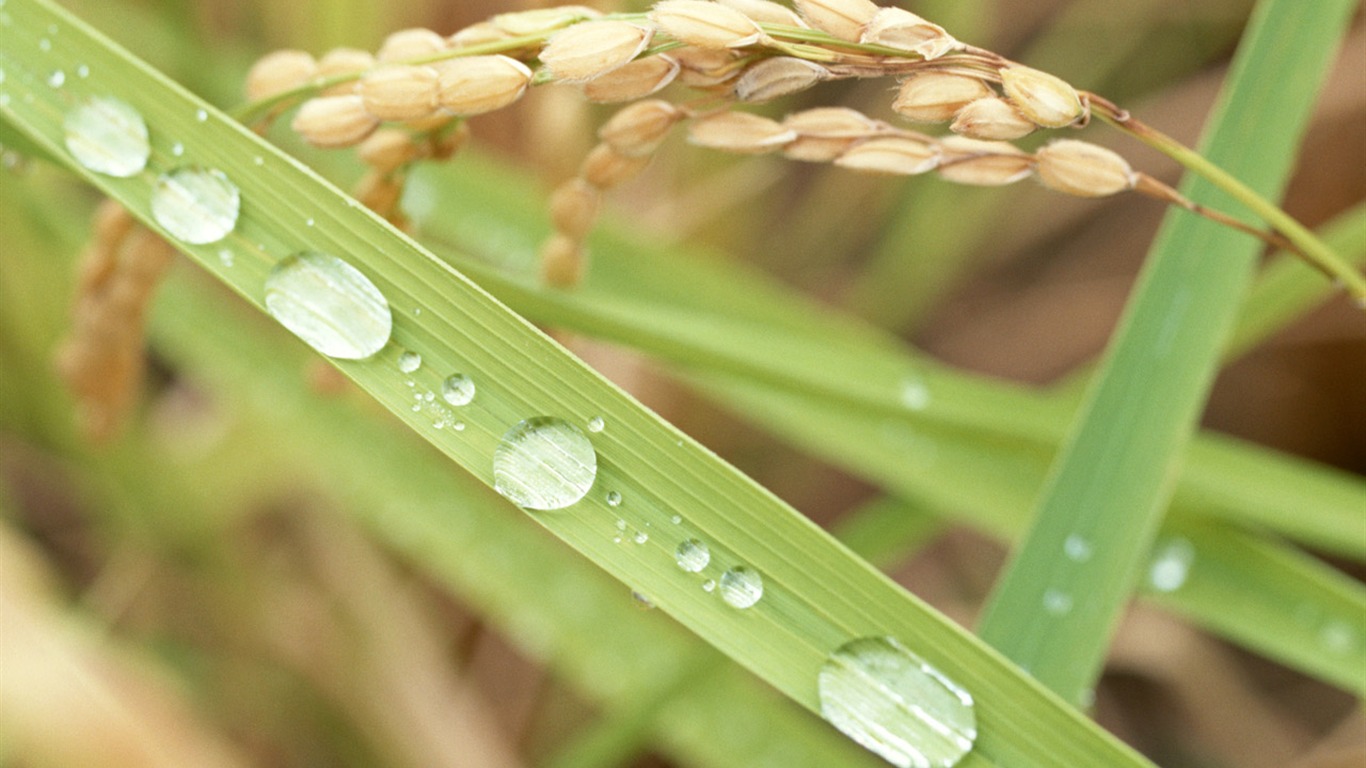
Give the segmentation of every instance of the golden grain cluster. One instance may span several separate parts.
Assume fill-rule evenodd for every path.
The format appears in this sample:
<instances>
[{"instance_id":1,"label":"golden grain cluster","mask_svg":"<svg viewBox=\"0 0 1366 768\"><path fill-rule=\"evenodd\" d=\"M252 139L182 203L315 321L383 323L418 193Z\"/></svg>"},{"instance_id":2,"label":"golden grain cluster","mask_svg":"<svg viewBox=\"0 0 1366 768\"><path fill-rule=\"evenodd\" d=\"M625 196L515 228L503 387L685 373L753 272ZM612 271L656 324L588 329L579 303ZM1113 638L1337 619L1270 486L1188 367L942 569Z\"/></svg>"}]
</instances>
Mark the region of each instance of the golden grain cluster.
<instances>
[{"instance_id":1,"label":"golden grain cluster","mask_svg":"<svg viewBox=\"0 0 1366 768\"><path fill-rule=\"evenodd\" d=\"M1102 196L1137 187L1141 179L1120 156L1097 145L1060 139L1031 154L1008 143L1039 130L1085 125L1090 116L1090 98L1058 78L957 41L941 27L901 8L879 7L868 0L795 0L795 10L768 0L660 0L648 13L604 15L588 7L569 6L503 14L446 36L421 28L391 34L376 53L341 48L316 59L300 51L277 51L258 62L247 79L247 94L252 101L289 106L292 96L302 100L291 127L319 147L354 147L371 169L357 196L396 222L404 167L420 159L448 157L465 141L467 119L511 105L531 86L559 82L579 89L590 102L629 103L601 128L598 144L584 160L577 175L554 192L550 211L555 233L543 248L543 275L549 283L568 287L581 279L585 239L593 225L603 192L638 175L674 126L687 121L691 144L741 154L780 153L793 160L830 163L861 172L901 175L935 172L955 184L1005 185L1033 176L1050 189L1078 196ZM793 94L829 80L884 76L899 78L900 85L890 107L908 123L948 123L949 136L934 136L841 107L810 108L777 120L736 109L736 104L762 102ZM655 96L675 82L693 92L680 103Z\"/></svg>"}]
</instances>

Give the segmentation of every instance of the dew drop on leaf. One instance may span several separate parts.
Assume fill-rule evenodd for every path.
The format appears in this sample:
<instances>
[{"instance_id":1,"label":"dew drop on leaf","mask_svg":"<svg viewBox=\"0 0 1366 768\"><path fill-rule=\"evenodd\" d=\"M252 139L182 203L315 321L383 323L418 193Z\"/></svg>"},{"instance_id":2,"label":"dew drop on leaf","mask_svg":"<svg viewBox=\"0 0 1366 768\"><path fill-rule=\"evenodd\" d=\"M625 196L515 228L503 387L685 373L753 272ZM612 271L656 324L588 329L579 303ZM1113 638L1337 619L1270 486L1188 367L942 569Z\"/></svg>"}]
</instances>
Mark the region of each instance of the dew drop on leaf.
<instances>
[{"instance_id":1,"label":"dew drop on leaf","mask_svg":"<svg viewBox=\"0 0 1366 768\"><path fill-rule=\"evenodd\" d=\"M265 283L265 302L268 312L288 329L320 353L339 359L358 360L367 358L379 351L388 342L392 328L392 317L387 301L374 284L363 274L346 262L329 254L310 251L290 255L273 268Z\"/></svg>"},{"instance_id":2,"label":"dew drop on leaf","mask_svg":"<svg viewBox=\"0 0 1366 768\"><path fill-rule=\"evenodd\" d=\"M675 559L679 568L690 573L696 573L701 571L710 563L710 552L707 544L697 539L689 539L680 543L675 551Z\"/></svg>"},{"instance_id":3,"label":"dew drop on leaf","mask_svg":"<svg viewBox=\"0 0 1366 768\"><path fill-rule=\"evenodd\" d=\"M817 676L822 716L845 734L898 768L950 768L971 751L977 735L976 716L972 695L891 637L871 637L850 641L830 654Z\"/></svg>"},{"instance_id":4,"label":"dew drop on leaf","mask_svg":"<svg viewBox=\"0 0 1366 768\"><path fill-rule=\"evenodd\" d=\"M106 175L121 178L131 177L144 169L150 155L150 147L146 123L138 111L123 101L110 97L93 97L84 101L66 114L64 121L64 143L78 163L89 170Z\"/></svg>"},{"instance_id":5,"label":"dew drop on leaf","mask_svg":"<svg viewBox=\"0 0 1366 768\"><path fill-rule=\"evenodd\" d=\"M220 170L183 166L158 177L152 192L151 207L153 217L172 237L190 244L208 244L222 239L235 228L240 210L240 194L237 188Z\"/></svg>"},{"instance_id":6,"label":"dew drop on leaf","mask_svg":"<svg viewBox=\"0 0 1366 768\"><path fill-rule=\"evenodd\" d=\"M590 440L584 432L563 419L543 416L524 420L512 426L503 436L494 452L493 463L494 486L497 491L518 506L529 510L557 510L571 505L582 499L593 486L597 469L597 457Z\"/></svg>"},{"instance_id":7,"label":"dew drop on leaf","mask_svg":"<svg viewBox=\"0 0 1366 768\"><path fill-rule=\"evenodd\" d=\"M452 406L465 406L473 400L476 390L473 380L463 374L457 373L446 378L442 383L441 392L443 400Z\"/></svg>"},{"instance_id":8,"label":"dew drop on leaf","mask_svg":"<svg viewBox=\"0 0 1366 768\"><path fill-rule=\"evenodd\" d=\"M745 566L740 566L728 570L722 574L719 583L720 593L724 602L736 608L745 609L757 604L762 597L764 592L762 578L758 572Z\"/></svg>"},{"instance_id":9,"label":"dew drop on leaf","mask_svg":"<svg viewBox=\"0 0 1366 768\"><path fill-rule=\"evenodd\" d=\"M414 373L422 366L422 358L420 354L412 351L405 351L399 356L397 365L400 371L404 373Z\"/></svg>"}]
</instances>

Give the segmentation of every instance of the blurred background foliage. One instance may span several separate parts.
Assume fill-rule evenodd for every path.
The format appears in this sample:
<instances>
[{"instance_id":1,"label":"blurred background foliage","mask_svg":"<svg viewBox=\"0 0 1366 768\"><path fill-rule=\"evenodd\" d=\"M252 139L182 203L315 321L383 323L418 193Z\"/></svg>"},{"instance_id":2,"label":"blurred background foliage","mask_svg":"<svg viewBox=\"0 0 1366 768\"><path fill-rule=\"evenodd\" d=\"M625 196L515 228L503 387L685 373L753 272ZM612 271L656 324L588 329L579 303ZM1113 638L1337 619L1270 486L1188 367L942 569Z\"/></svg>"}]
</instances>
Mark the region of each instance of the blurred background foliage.
<instances>
[{"instance_id":1,"label":"blurred background foliage","mask_svg":"<svg viewBox=\"0 0 1366 768\"><path fill-rule=\"evenodd\" d=\"M780 766L793 745L841 764L872 763L814 718L761 688L474 482L461 476L264 322L182 266L154 308L149 389L136 422L117 443L95 449L81 442L49 359L68 322L67 300L95 196L56 169L7 153L0 183L0 601L5 690L0 690L0 765L516 766ZM608 198L616 230L654 245L685 243L705 258L754 266L779 282L897 334L948 366L1047 389L1102 349L1163 210L1130 196L1098 202L1065 199L1026 185L994 191L953 187L933 179L883 180L769 158L737 159L689 148L672 140L643 177ZM1206 635L1150 607L1136 606L1125 619L1096 699L1097 721L1165 766L1347 766L1366 758L1366 724L1351 696ZM1246 0L926 0L904 4L956 34L1113 98L1189 144L1197 135L1253 3ZM250 62L272 48L375 47L389 32L413 25L448 33L498 12L538 5L514 0L68 1L64 5L210 101L233 107ZM1360 316L1338 297L1226 367L1206 411L1205 426L1360 475L1366 472L1366 341ZM746 427L636 351L566 333L570 348L643 401L824 526L880 498L878 489L763 431ZM1366 200L1366 25L1359 16L1325 87L1285 207L1313 227ZM549 187L572 173L607 110L585 104L572 89L541 88L514 108L474 122L480 166ZM970 627L1006 554L1001 544L967 528L926 523L898 533L900 547L876 557L908 589ZM834 83L771 110L840 102L885 118L888 82ZM465 246L516 261L536 240L475 228ZM276 139L345 183L359 172L348 160L318 155L279 131ZM1177 171L1166 159L1101 133L1149 172L1171 183ZM453 503L469 510L457 518L430 512ZM1359 579L1361 564L1332 561ZM640 0L598 7L643 9ZM431 173L460 174L460 161Z\"/></svg>"}]
</instances>

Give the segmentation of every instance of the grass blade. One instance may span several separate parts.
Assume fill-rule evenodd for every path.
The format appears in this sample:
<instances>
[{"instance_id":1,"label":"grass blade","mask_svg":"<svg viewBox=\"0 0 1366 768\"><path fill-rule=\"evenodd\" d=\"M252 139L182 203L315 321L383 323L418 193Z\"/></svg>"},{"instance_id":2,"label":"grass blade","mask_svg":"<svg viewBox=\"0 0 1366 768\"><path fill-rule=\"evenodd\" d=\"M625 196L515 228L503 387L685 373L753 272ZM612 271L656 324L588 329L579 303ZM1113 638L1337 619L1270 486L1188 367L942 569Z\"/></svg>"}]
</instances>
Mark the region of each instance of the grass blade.
<instances>
[{"instance_id":1,"label":"grass blade","mask_svg":"<svg viewBox=\"0 0 1366 768\"><path fill-rule=\"evenodd\" d=\"M391 344L374 359L335 364L380 404L486 485L492 485L491 455L508 427L532 415L550 414L582 424L598 416L609 426L593 440L598 459L597 491L566 513L533 517L611 574L639 590L696 633L810 710L820 707L814 679L832 650L857 637L892 635L974 694L982 728L966 766L1066 763L1141 767L1146 761L1007 664L994 652L871 569L794 511L616 389L462 276L302 167L57 8L41 0L11 0L0 61L11 98L0 115L63 159L62 118L81 96L93 93L117 97L141 112L153 132L151 168L125 180L99 176L72 163L73 169L151 224L148 200L156 173L189 162L220 169L240 188L244 205L234 234L213 246L179 246L185 254L259 308L266 273L278 260L304 247L342 255L374 281L398 319ZM746 612L727 605L673 565L673 550L680 535L701 537L712 543L714 568L743 564L764 575L764 599ZM455 369L472 373L482 382L480 398L462 413L467 430L435 430L427 414L410 410L418 380L429 390ZM635 548L622 548L612 541L617 516L629 515L637 530L672 531L672 515L687 516L677 535L657 535ZM91 74L63 88L48 87L49 72L86 66ZM424 365L408 380L396 364L402 350L420 352ZM632 506L620 510L603 499L603 489L619 490ZM30 43L47 35L56 39L48 47ZM224 248L233 253L232 267L219 257ZM173 151L177 140L184 142L184 155Z\"/></svg>"},{"instance_id":2,"label":"grass blade","mask_svg":"<svg viewBox=\"0 0 1366 768\"><path fill-rule=\"evenodd\" d=\"M1172 494L1176 470L1211 382L1219 354L1241 298L1250 281L1259 248L1252 241L1180 214L1168 217L1072 433L1036 508L1035 522L993 594L979 630L982 637L1070 701L1084 701L1103 662L1107 642ZM1285 183L1312 103L1303 96L1316 91L1355 3L1338 0L1309 7L1294 0L1263 0L1247 32L1203 147L1210 159L1264 194L1277 195ZM1189 198L1229 211L1237 204L1202 181L1183 185ZM1089 541L1096 556L1082 563L1059 556L1070 536ZM1041 621L1038 608L1055 595L1067 595L1070 608ZM1295 30L1295 45L1285 44L1284 30Z\"/></svg>"}]
</instances>

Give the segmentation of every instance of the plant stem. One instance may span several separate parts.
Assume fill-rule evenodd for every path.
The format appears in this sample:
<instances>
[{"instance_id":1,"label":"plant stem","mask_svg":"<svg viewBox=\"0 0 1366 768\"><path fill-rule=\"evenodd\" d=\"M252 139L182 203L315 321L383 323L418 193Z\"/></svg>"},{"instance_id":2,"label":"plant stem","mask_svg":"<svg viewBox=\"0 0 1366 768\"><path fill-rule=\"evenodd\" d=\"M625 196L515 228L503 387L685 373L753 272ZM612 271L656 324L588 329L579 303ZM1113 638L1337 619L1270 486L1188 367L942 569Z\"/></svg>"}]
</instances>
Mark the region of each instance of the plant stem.
<instances>
[{"instance_id":1,"label":"plant stem","mask_svg":"<svg viewBox=\"0 0 1366 768\"><path fill-rule=\"evenodd\" d=\"M1171 158L1216 186L1261 218L1292 245L1293 249L1310 264L1341 284L1361 308L1366 309L1366 277L1309 230L1280 208L1198 153L1163 133L1147 125L1105 99L1088 93L1095 114L1104 121Z\"/></svg>"}]
</instances>

